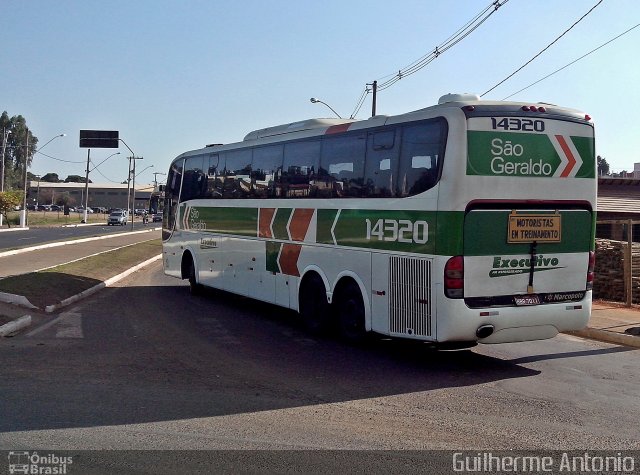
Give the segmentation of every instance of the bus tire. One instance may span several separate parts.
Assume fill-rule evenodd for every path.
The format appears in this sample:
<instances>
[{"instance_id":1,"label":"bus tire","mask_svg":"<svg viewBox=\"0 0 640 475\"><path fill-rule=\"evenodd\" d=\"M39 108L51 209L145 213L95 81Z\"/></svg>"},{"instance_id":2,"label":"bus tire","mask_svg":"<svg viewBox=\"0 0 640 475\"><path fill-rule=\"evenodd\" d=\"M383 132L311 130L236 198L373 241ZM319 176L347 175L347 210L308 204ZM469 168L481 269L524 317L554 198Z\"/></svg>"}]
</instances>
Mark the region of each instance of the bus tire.
<instances>
[{"instance_id":1,"label":"bus tire","mask_svg":"<svg viewBox=\"0 0 640 475\"><path fill-rule=\"evenodd\" d=\"M190 294L194 296L200 295L202 292L202 285L197 282L195 266L193 260L190 260L189 265L189 274L188 272L189 288Z\"/></svg>"},{"instance_id":2,"label":"bus tire","mask_svg":"<svg viewBox=\"0 0 640 475\"><path fill-rule=\"evenodd\" d=\"M303 324L308 332L315 335L323 335L328 333L331 321L330 314L330 307L326 295L325 287L321 278L316 274L311 274L303 279L300 289L299 296L299 311Z\"/></svg>"},{"instance_id":3,"label":"bus tire","mask_svg":"<svg viewBox=\"0 0 640 475\"><path fill-rule=\"evenodd\" d=\"M350 343L357 344L364 342L367 334L365 324L365 311L363 298L358 285L354 282L350 280L340 291L336 302L339 330L341 338Z\"/></svg>"}]
</instances>

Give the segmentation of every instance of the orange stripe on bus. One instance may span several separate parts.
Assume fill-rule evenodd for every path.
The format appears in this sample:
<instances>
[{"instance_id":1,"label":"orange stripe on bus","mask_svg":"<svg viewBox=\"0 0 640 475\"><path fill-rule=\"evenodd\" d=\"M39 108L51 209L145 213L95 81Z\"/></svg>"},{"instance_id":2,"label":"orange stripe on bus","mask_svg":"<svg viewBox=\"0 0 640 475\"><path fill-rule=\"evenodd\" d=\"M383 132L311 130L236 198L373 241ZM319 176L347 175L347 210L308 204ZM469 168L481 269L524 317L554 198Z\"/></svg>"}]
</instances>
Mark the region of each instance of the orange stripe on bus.
<instances>
[{"instance_id":1,"label":"orange stripe on bus","mask_svg":"<svg viewBox=\"0 0 640 475\"><path fill-rule=\"evenodd\" d=\"M260 208L259 213L259 227L258 236L265 238L273 238L271 230L271 223L276 210L275 208Z\"/></svg>"},{"instance_id":2,"label":"orange stripe on bus","mask_svg":"<svg viewBox=\"0 0 640 475\"><path fill-rule=\"evenodd\" d=\"M297 263L301 252L302 246L295 244L283 244L283 245L279 259L279 264L281 272L286 275L298 276L300 275L298 270Z\"/></svg>"},{"instance_id":3,"label":"orange stripe on bus","mask_svg":"<svg viewBox=\"0 0 640 475\"><path fill-rule=\"evenodd\" d=\"M290 238L294 241L304 241L306 235L315 209L295 209L289 225L289 230Z\"/></svg>"},{"instance_id":4,"label":"orange stripe on bus","mask_svg":"<svg viewBox=\"0 0 640 475\"><path fill-rule=\"evenodd\" d=\"M328 128L325 132L325 134L330 134L341 133L346 132L349 128L351 124L352 123L346 123L344 124L336 125L328 127Z\"/></svg>"}]
</instances>

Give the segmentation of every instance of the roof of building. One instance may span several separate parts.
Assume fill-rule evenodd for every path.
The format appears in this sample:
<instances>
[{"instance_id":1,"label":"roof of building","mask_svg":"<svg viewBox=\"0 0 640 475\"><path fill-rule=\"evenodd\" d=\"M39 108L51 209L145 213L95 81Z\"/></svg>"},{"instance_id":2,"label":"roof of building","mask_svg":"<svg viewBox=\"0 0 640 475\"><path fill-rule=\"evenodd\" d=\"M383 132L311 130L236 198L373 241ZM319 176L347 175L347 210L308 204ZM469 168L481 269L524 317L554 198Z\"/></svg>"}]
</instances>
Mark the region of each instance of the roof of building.
<instances>
[{"instance_id":1,"label":"roof of building","mask_svg":"<svg viewBox=\"0 0 640 475\"><path fill-rule=\"evenodd\" d=\"M29 188L35 188L37 187L44 188L73 189L81 188L85 188L85 183L55 183L35 180L37 181L29 181ZM104 189L125 190L129 187L127 184L103 183L89 183L88 187L92 189ZM135 189L139 191L154 191L154 184L140 184L136 183Z\"/></svg>"},{"instance_id":2,"label":"roof of building","mask_svg":"<svg viewBox=\"0 0 640 475\"><path fill-rule=\"evenodd\" d=\"M640 179L628 178L598 177L598 183L597 208L599 217L605 218L608 217L613 218L617 217L640 218Z\"/></svg>"}]
</instances>

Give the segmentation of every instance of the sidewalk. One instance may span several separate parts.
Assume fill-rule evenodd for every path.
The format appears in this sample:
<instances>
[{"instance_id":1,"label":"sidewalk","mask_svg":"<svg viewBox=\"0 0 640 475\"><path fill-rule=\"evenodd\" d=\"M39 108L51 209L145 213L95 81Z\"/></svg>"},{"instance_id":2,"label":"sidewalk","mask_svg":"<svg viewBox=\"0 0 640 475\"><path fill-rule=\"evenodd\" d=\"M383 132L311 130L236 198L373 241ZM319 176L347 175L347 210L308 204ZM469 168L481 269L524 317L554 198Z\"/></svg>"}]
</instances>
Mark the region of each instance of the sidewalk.
<instances>
[{"instance_id":1,"label":"sidewalk","mask_svg":"<svg viewBox=\"0 0 640 475\"><path fill-rule=\"evenodd\" d=\"M585 329L578 331L568 333L578 336L612 343L640 348L640 309L638 306L629 308L620 303L612 302L594 301L590 321Z\"/></svg>"}]
</instances>

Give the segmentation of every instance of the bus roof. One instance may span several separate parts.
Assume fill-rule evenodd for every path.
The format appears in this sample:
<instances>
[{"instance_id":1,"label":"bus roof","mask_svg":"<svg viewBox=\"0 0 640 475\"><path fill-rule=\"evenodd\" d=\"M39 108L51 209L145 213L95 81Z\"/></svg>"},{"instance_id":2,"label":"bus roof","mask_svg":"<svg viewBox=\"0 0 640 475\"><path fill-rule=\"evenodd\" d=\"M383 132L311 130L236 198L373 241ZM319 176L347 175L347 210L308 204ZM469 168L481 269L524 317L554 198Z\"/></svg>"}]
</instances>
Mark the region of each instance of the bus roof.
<instances>
[{"instance_id":1,"label":"bus roof","mask_svg":"<svg viewBox=\"0 0 640 475\"><path fill-rule=\"evenodd\" d=\"M535 103L482 100L477 94L463 93L449 93L441 97L436 105L393 116L377 115L363 120L328 118L313 118L255 130L248 133L241 142L222 144L217 143L208 145L203 148L224 149L233 149L249 146L251 142L270 143L278 142L290 133L292 138L300 138L368 128L388 124L390 119L393 123L412 119L423 114L448 108L462 109L466 116L481 116L494 113L498 111L510 115L521 113L534 105L539 109L541 105L549 118L562 118L589 123L592 118L580 111L542 102ZM202 149L182 153L176 160L180 158Z\"/></svg>"}]
</instances>

